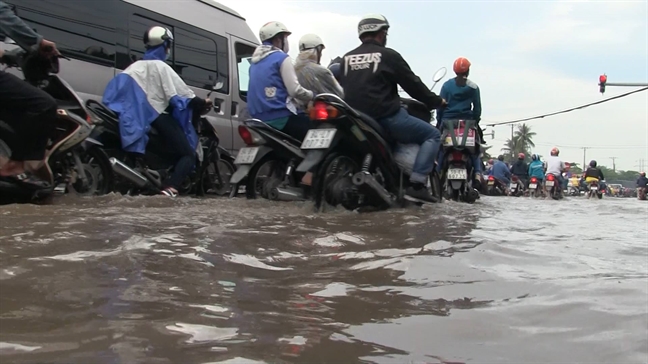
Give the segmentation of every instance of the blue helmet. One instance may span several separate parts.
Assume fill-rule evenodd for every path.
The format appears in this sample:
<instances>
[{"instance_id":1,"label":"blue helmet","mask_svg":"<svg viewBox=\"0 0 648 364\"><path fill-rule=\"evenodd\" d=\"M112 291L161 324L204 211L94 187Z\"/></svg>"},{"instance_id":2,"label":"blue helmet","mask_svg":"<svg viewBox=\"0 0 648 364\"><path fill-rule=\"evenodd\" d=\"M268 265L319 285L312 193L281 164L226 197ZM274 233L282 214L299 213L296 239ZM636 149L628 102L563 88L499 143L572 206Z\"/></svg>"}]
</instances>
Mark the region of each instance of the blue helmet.
<instances>
[{"instance_id":1,"label":"blue helmet","mask_svg":"<svg viewBox=\"0 0 648 364\"><path fill-rule=\"evenodd\" d=\"M537 154L533 154L531 157L532 160L534 161L538 160L538 158Z\"/></svg>"}]
</instances>

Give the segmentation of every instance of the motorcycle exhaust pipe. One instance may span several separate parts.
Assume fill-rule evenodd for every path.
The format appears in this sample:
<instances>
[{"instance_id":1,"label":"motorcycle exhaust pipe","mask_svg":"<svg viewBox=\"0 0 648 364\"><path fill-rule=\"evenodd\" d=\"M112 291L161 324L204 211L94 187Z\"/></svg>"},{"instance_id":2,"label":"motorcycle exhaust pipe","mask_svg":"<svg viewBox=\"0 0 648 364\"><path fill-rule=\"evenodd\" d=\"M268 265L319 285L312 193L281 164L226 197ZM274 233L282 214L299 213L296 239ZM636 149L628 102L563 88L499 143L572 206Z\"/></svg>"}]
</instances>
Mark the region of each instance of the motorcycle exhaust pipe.
<instances>
[{"instance_id":1,"label":"motorcycle exhaust pipe","mask_svg":"<svg viewBox=\"0 0 648 364\"><path fill-rule=\"evenodd\" d=\"M366 184L377 192L380 197L391 207L393 207L395 202L392 198L391 194L381 185L375 179L369 172L357 172L352 178L352 183L357 186L364 184Z\"/></svg>"},{"instance_id":2,"label":"motorcycle exhaust pipe","mask_svg":"<svg viewBox=\"0 0 648 364\"><path fill-rule=\"evenodd\" d=\"M121 176L125 178L140 188L146 187L149 183L147 179L139 173L129 167L125 164L113 157L109 159L111 165L114 172Z\"/></svg>"},{"instance_id":3,"label":"motorcycle exhaust pipe","mask_svg":"<svg viewBox=\"0 0 648 364\"><path fill-rule=\"evenodd\" d=\"M271 190L269 196L271 200L290 201L304 201L303 194L302 190L296 191L292 189L276 187Z\"/></svg>"}]
</instances>

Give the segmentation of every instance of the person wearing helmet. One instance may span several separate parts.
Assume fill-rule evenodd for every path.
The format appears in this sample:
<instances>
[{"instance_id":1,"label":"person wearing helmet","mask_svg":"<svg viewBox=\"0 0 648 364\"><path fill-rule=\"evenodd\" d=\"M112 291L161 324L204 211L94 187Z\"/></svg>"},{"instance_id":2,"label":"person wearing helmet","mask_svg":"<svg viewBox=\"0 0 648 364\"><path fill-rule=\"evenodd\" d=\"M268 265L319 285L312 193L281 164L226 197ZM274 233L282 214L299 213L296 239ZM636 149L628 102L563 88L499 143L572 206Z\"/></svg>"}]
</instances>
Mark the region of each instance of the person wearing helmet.
<instances>
[{"instance_id":1,"label":"person wearing helmet","mask_svg":"<svg viewBox=\"0 0 648 364\"><path fill-rule=\"evenodd\" d=\"M344 93L342 88L330 70L320 64L322 52L325 48L324 44L321 38L314 34L305 34L299 41L299 48L300 52L295 63L295 70L299 83L306 88L314 92L314 94L328 93L337 95L343 97ZM300 109L305 109L307 105L303 102L299 102Z\"/></svg>"},{"instance_id":2,"label":"person wearing helmet","mask_svg":"<svg viewBox=\"0 0 648 364\"><path fill-rule=\"evenodd\" d=\"M519 153L517 161L512 165L511 169L511 173L519 178L524 187L526 188L528 182L529 176L528 172L529 168L528 164L525 162L525 158L526 158L524 153Z\"/></svg>"},{"instance_id":3,"label":"person wearing helmet","mask_svg":"<svg viewBox=\"0 0 648 364\"><path fill-rule=\"evenodd\" d=\"M645 192L648 187L648 179L645 172L640 172L640 175L636 182L637 190L637 195L638 199L645 199L646 192L645 194Z\"/></svg>"},{"instance_id":4,"label":"person wearing helmet","mask_svg":"<svg viewBox=\"0 0 648 364\"><path fill-rule=\"evenodd\" d=\"M604 180L605 178L601 169L597 167L597 161L594 160L590 161L589 166L584 174L585 182L587 183Z\"/></svg>"},{"instance_id":5,"label":"person wearing helmet","mask_svg":"<svg viewBox=\"0 0 648 364\"><path fill-rule=\"evenodd\" d=\"M536 154L531 155L531 162L528 167L528 174L527 172L528 177L535 177L541 184L545 177L544 170L544 164Z\"/></svg>"},{"instance_id":6,"label":"person wearing helmet","mask_svg":"<svg viewBox=\"0 0 648 364\"><path fill-rule=\"evenodd\" d=\"M556 176L561 186L565 188L567 187L567 180L563 178L562 174L565 170L565 164L559 156L559 148L555 147L551 149L550 156L546 160L546 174L552 174Z\"/></svg>"},{"instance_id":7,"label":"person wearing helmet","mask_svg":"<svg viewBox=\"0 0 648 364\"><path fill-rule=\"evenodd\" d=\"M312 124L308 116L298 110L299 104L308 104L314 97L313 92L303 87L299 82L291 59L288 55L289 48L288 37L291 33L284 24L272 20L261 27L259 34L262 44L256 48L253 54L249 71L249 79L247 105L250 115L283 132L301 141L310 129Z\"/></svg>"},{"instance_id":8,"label":"person wearing helmet","mask_svg":"<svg viewBox=\"0 0 648 364\"><path fill-rule=\"evenodd\" d=\"M169 29L159 26L153 26L145 32L143 39L146 50L141 60L135 62L110 81L105 89L102 102L119 116L119 120L122 148L133 155L136 159L143 158L148 142L148 133L153 126L165 143L165 151L168 156L168 162L174 166L171 173L163 183L162 194L173 197L177 196L179 186L191 172L195 165L197 148L199 148L198 137L192 123L193 118L207 113L211 108L211 100L197 97L176 72L166 62L172 50L173 35Z\"/></svg>"},{"instance_id":9,"label":"person wearing helmet","mask_svg":"<svg viewBox=\"0 0 648 364\"><path fill-rule=\"evenodd\" d=\"M508 167L504 162L504 156L500 155L494 162L492 167L488 174L492 176L504 184L506 190L510 183L511 172Z\"/></svg>"},{"instance_id":10,"label":"person wearing helmet","mask_svg":"<svg viewBox=\"0 0 648 364\"><path fill-rule=\"evenodd\" d=\"M434 200L425 187L429 175L433 169L440 143L440 132L428 122L411 116L402 106L398 90L398 84L413 98L425 104L430 110L438 108L445 103L443 99L432 92L412 71L408 64L397 51L386 47L388 31L390 26L388 21L384 16L377 14L363 16L358 25L358 35L362 43L359 47L347 53L343 58L343 67L340 81L345 93L345 101L352 107L375 119L397 142L405 144L417 144L421 146L415 161L410 179L411 185L406 191L407 196L418 201L433 202Z\"/></svg>"},{"instance_id":11,"label":"person wearing helmet","mask_svg":"<svg viewBox=\"0 0 648 364\"><path fill-rule=\"evenodd\" d=\"M10 159L0 157L0 180L34 189L46 189L51 187L48 181L51 176L51 172L45 161L45 152L47 143L57 116L57 104L54 98L42 90L7 72L0 71L0 118L14 129L15 133L13 139L4 138L12 152ZM25 50L38 51L48 58L59 54L54 43L46 40L18 17L11 6L4 2L0 1L0 40L9 37L18 45ZM0 58L4 51L0 48ZM4 63L1 57L0 63Z\"/></svg>"}]
</instances>

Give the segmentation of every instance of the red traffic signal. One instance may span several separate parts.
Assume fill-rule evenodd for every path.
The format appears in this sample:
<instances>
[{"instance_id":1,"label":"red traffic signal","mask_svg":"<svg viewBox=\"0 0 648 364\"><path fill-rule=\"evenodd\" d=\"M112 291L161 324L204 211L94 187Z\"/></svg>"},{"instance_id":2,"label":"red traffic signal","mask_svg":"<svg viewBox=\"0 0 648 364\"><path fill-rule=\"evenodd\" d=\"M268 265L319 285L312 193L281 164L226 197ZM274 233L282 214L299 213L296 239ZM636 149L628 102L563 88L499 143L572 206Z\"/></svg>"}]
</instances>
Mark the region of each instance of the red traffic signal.
<instances>
[{"instance_id":1,"label":"red traffic signal","mask_svg":"<svg viewBox=\"0 0 648 364\"><path fill-rule=\"evenodd\" d=\"M599 77L600 94L601 93L602 95L605 91L605 88L607 80L607 76L604 74Z\"/></svg>"}]
</instances>

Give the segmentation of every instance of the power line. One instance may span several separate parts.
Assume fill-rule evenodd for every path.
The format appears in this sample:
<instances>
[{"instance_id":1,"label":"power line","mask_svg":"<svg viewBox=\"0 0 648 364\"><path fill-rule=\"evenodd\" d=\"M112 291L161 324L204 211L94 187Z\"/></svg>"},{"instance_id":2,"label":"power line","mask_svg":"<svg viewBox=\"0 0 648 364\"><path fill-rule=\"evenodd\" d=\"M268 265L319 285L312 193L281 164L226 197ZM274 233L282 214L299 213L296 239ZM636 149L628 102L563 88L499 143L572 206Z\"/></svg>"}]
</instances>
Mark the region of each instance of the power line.
<instances>
[{"instance_id":1,"label":"power line","mask_svg":"<svg viewBox=\"0 0 648 364\"><path fill-rule=\"evenodd\" d=\"M510 124L527 121L531 120L544 118L550 116L566 113L577 110L600 104L617 99L628 96L632 94L647 90L648 90L648 86L640 89L629 92L592 103L587 104L560 111L532 117L515 120L509 121L486 124L488 126L493 126Z\"/></svg>"}]
</instances>

